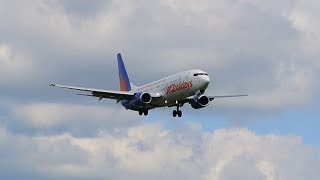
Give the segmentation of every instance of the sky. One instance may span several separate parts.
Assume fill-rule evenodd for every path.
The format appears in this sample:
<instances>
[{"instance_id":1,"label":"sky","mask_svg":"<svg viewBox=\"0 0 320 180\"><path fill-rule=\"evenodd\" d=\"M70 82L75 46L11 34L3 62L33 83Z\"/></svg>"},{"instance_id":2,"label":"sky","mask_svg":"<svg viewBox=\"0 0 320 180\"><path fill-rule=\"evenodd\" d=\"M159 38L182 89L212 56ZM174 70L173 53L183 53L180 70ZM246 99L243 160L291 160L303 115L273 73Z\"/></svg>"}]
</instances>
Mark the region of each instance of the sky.
<instances>
[{"instance_id":1,"label":"sky","mask_svg":"<svg viewBox=\"0 0 320 180\"><path fill-rule=\"evenodd\" d=\"M250 179L283 180L306 179L315 180L320 178L320 135L319 106L320 46L320 1L312 0L168 0L89 0L0 0L0 179L200 179L209 180ZM121 52L131 80L134 84L141 85L184 70L203 69L210 75L211 82L206 94L211 95L240 94L249 93L247 98L217 99L204 109L195 110L186 104L183 108L184 116L179 119L171 117L172 109L157 109L150 112L148 117L139 116L137 112L128 111L112 100L99 101L94 98L75 96L76 92L49 87L48 83L54 83L114 90L119 90L116 54Z\"/></svg>"}]
</instances>

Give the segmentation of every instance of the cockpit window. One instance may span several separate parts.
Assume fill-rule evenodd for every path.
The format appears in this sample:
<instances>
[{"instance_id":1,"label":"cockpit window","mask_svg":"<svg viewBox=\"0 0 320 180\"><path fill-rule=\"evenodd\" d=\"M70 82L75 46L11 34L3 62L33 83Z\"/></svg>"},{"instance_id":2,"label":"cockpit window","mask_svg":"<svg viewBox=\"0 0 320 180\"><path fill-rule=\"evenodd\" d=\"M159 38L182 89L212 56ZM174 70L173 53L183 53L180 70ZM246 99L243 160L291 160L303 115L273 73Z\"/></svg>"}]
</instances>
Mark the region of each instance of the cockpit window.
<instances>
[{"instance_id":1,"label":"cockpit window","mask_svg":"<svg viewBox=\"0 0 320 180\"><path fill-rule=\"evenodd\" d=\"M208 74L206 73L195 73L194 76L197 76L204 75L208 76Z\"/></svg>"}]
</instances>

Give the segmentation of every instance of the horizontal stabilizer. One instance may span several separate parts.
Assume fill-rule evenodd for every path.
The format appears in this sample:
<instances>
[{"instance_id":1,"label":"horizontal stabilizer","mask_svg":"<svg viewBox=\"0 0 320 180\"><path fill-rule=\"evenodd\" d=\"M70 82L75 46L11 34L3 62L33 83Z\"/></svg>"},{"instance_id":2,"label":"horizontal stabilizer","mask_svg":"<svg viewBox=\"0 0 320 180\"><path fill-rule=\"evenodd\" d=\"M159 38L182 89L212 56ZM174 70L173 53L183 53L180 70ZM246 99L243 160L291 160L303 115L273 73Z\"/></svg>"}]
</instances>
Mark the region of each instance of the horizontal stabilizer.
<instances>
[{"instance_id":1,"label":"horizontal stabilizer","mask_svg":"<svg viewBox=\"0 0 320 180\"><path fill-rule=\"evenodd\" d=\"M138 86L134 85L135 84L130 83L131 87L131 90L135 90L138 89Z\"/></svg>"}]
</instances>

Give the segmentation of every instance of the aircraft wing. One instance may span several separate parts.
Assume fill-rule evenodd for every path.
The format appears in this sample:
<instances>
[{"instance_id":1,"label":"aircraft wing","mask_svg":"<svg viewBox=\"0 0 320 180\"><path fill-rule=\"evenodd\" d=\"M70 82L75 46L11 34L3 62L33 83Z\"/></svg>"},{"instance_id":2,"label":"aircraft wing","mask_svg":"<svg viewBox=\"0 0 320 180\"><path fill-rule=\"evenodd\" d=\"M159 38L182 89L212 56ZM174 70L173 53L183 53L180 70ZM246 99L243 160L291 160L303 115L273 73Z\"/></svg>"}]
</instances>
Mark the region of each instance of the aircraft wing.
<instances>
[{"instance_id":1,"label":"aircraft wing","mask_svg":"<svg viewBox=\"0 0 320 180\"><path fill-rule=\"evenodd\" d=\"M241 94L237 95L231 95L215 96L206 96L208 97L210 101L212 101L217 98L226 98L241 97L248 96L248 94ZM187 103L191 103L193 101L194 97L189 97L181 101L178 102L182 104Z\"/></svg>"},{"instance_id":2,"label":"aircraft wing","mask_svg":"<svg viewBox=\"0 0 320 180\"><path fill-rule=\"evenodd\" d=\"M239 95L230 95L216 96L207 96L210 100L211 101L217 98L228 98L237 97L241 97L248 96L248 94L243 94Z\"/></svg>"},{"instance_id":3,"label":"aircraft wing","mask_svg":"<svg viewBox=\"0 0 320 180\"><path fill-rule=\"evenodd\" d=\"M79 95L90 96L94 97L98 97L100 101L102 98L115 99L119 101L124 100L130 100L134 99L136 93L135 92L119 91L108 90L96 89L80 87L70 86L60 85L54 84L50 84L50 86L68 89L82 91L92 93L90 94L77 94ZM152 93L150 93L150 94L153 98L158 98L162 96L160 94Z\"/></svg>"}]
</instances>

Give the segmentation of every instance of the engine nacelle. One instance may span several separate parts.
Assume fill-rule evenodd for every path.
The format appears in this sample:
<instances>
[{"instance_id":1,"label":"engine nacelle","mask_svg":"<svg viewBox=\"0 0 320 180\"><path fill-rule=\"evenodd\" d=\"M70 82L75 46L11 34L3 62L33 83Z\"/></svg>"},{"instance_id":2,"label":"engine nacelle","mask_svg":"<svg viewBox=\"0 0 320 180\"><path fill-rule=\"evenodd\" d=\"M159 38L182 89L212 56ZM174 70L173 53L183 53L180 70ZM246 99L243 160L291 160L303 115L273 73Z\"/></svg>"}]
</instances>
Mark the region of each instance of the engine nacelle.
<instances>
[{"instance_id":1,"label":"engine nacelle","mask_svg":"<svg viewBox=\"0 0 320 180\"><path fill-rule=\"evenodd\" d=\"M137 106L138 106L151 103L152 99L152 97L149 93L143 92L139 92L141 93L137 93L136 92L135 97L131 102L131 104L133 104Z\"/></svg>"},{"instance_id":2,"label":"engine nacelle","mask_svg":"<svg viewBox=\"0 0 320 180\"><path fill-rule=\"evenodd\" d=\"M191 103L192 108L196 109L200 109L208 106L210 102L210 99L206 96L202 96L202 95L200 96L196 96L194 97L192 102Z\"/></svg>"}]
</instances>

